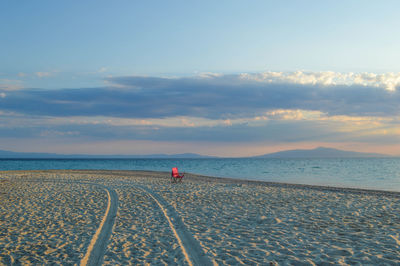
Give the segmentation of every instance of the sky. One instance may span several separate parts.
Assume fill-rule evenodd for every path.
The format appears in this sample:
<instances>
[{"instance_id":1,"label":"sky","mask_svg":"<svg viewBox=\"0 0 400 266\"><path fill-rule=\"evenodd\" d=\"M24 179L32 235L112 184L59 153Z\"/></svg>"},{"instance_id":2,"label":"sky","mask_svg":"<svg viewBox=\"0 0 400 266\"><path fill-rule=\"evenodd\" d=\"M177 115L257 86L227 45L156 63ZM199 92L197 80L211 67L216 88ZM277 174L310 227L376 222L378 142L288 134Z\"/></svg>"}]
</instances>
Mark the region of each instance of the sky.
<instances>
[{"instance_id":1,"label":"sky","mask_svg":"<svg viewBox=\"0 0 400 266\"><path fill-rule=\"evenodd\" d=\"M193 153L231 157L252 156L289 149L308 149L322 146L364 152L377 152L400 156L400 22L398 1L172 1L95 0L89 1L21 1L0 1L0 149L21 152L41 152L97 154L114 154Z\"/></svg>"}]
</instances>

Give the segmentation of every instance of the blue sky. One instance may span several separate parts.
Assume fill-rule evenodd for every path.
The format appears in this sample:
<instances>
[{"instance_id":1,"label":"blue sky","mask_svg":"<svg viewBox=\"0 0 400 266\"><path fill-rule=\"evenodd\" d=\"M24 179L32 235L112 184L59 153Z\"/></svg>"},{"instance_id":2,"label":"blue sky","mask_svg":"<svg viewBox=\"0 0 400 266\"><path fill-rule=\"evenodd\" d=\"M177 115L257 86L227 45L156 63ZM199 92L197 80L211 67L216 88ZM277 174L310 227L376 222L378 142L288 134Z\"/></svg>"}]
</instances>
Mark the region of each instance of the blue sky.
<instances>
[{"instance_id":1,"label":"blue sky","mask_svg":"<svg viewBox=\"0 0 400 266\"><path fill-rule=\"evenodd\" d=\"M398 87L400 83L400 34L399 1L1 1L0 7L0 149L68 153L129 154L191 152L227 156L246 156L293 148L312 148L320 145L352 150L399 154L400 118Z\"/></svg>"}]
</instances>

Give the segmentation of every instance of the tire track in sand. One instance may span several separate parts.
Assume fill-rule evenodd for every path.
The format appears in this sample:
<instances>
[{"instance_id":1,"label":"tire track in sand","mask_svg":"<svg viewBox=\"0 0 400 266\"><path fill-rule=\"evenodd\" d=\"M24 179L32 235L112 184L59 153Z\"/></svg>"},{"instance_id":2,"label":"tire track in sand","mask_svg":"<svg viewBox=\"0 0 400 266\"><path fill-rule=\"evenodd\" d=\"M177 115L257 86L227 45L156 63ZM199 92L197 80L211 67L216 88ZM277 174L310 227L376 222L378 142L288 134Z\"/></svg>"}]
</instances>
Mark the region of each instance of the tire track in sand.
<instances>
[{"instance_id":1,"label":"tire track in sand","mask_svg":"<svg viewBox=\"0 0 400 266\"><path fill-rule=\"evenodd\" d=\"M163 198L153 191L151 189L140 186L135 186L150 195L157 204L162 211L165 217L168 222L170 227L178 241L186 260L190 266L195 265L213 265L209 258L205 255L203 250L198 242L186 228L180 217L172 206L167 203Z\"/></svg>"},{"instance_id":2,"label":"tire track in sand","mask_svg":"<svg viewBox=\"0 0 400 266\"><path fill-rule=\"evenodd\" d=\"M205 254L199 243L197 241L186 228L180 217L172 206L167 203L162 197L150 189L143 186L128 184L139 189L140 189L149 195L157 204L163 213L181 248L184 256L190 266L197 265L214 265ZM118 198L117 194L114 190L107 186L95 183L74 181L67 182L57 181L60 183L72 183L98 186L103 188L107 191L108 201L107 208L102 220L89 245L85 255L80 262L81 266L101 265L102 264L107 245L108 240L111 234L118 208Z\"/></svg>"},{"instance_id":3,"label":"tire track in sand","mask_svg":"<svg viewBox=\"0 0 400 266\"><path fill-rule=\"evenodd\" d=\"M41 179L34 179L30 180L25 180L25 182L43 182L56 183L75 184L79 184L97 186L103 188L107 192L108 200L107 208L102 220L91 241L89 245L85 255L80 262L80 265L83 266L101 265L103 261L104 255L107 247L107 243L109 238L110 237L117 213L118 205L118 198L117 194L114 189L104 185L95 183L78 181L45 180Z\"/></svg>"},{"instance_id":4,"label":"tire track in sand","mask_svg":"<svg viewBox=\"0 0 400 266\"><path fill-rule=\"evenodd\" d=\"M118 198L117 194L114 190L109 187L103 185L92 183L83 183L102 187L106 190L108 197L108 203L106 211L100 224L89 245L86 253L84 257L80 263L81 266L92 265L102 265L104 255L107 247L107 243L109 238L111 234L117 212L118 206ZM81 183L80 181L76 183Z\"/></svg>"}]
</instances>

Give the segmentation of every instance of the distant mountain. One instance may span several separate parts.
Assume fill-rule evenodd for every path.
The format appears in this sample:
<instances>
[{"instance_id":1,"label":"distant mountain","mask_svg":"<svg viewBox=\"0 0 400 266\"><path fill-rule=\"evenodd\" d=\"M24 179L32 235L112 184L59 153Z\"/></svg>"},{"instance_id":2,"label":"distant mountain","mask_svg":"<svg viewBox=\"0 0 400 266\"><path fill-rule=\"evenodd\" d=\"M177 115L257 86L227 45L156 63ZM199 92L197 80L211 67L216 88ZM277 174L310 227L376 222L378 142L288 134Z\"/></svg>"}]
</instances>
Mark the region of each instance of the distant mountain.
<instances>
[{"instance_id":1,"label":"distant mountain","mask_svg":"<svg viewBox=\"0 0 400 266\"><path fill-rule=\"evenodd\" d=\"M160 154L138 155L99 155L77 154L67 154L45 153L24 153L0 150L0 159L42 159L46 158L63 159L115 159L128 159L141 158L148 159L152 158L157 159L163 159L194 158L220 158L215 156L207 156L193 153L171 154ZM319 147L319 148L308 150L290 150L251 157L249 158L349 158L390 157L392 156L375 153L364 153L334 149L330 148Z\"/></svg>"},{"instance_id":2,"label":"distant mountain","mask_svg":"<svg viewBox=\"0 0 400 266\"><path fill-rule=\"evenodd\" d=\"M76 154L66 154L44 153L24 153L0 150L0 158L5 158L14 159L18 158L25 159L32 159L36 158L40 159L43 158L53 158L58 159L62 158L71 159L75 158L80 159L85 159L83 158L92 159L99 159L112 158L118 159L141 158L184 158L214 158L216 157L202 155L193 153L171 154L172 155L166 154L161 154L139 155L98 155Z\"/></svg>"},{"instance_id":3,"label":"distant mountain","mask_svg":"<svg viewBox=\"0 0 400 266\"><path fill-rule=\"evenodd\" d=\"M299 150L290 150L273 153L252 157L253 158L362 158L383 157L390 157L392 156L382 154L374 153L367 153L348 151L340 150L331 148L320 147L308 150L297 149Z\"/></svg>"}]
</instances>

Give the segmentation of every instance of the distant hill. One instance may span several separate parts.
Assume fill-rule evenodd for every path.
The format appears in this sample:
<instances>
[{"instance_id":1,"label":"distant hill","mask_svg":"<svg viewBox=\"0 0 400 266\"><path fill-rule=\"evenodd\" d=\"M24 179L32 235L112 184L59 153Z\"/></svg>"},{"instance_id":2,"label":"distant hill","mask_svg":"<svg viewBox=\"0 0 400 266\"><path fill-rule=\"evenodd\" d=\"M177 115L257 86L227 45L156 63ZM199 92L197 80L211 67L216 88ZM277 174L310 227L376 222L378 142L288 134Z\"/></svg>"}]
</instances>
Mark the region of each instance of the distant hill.
<instances>
[{"instance_id":1,"label":"distant hill","mask_svg":"<svg viewBox=\"0 0 400 266\"><path fill-rule=\"evenodd\" d=\"M220 158L215 156L207 156L193 153L171 154L160 154L138 155L99 155L77 154L67 154L45 153L24 153L0 150L0 159L43 159L47 158L52 159L105 159L131 159L138 158L148 159L152 158L157 159L163 159L194 158L192 159L201 158ZM249 158L369 158L376 157L381 158L386 157L390 157L392 156L375 153L364 153L334 149L330 148L319 147L319 148L307 150L290 150L251 157Z\"/></svg>"},{"instance_id":2,"label":"distant hill","mask_svg":"<svg viewBox=\"0 0 400 266\"><path fill-rule=\"evenodd\" d=\"M351 151L347 151L330 148L318 147L318 148L306 150L299 149L295 150L290 150L273 153L252 157L253 158L363 158L384 157L390 157L392 156L382 154L374 153L364 153Z\"/></svg>"},{"instance_id":3,"label":"distant hill","mask_svg":"<svg viewBox=\"0 0 400 266\"><path fill-rule=\"evenodd\" d=\"M183 158L214 158L216 157L202 155L193 153L171 154L172 155L166 154L161 154L139 155L97 155L75 154L67 154L45 153L24 153L0 150L0 158L15 159L38 159L49 158L60 159L62 158L71 159L75 158L80 159L98 159L113 158L118 159L141 158Z\"/></svg>"}]
</instances>

